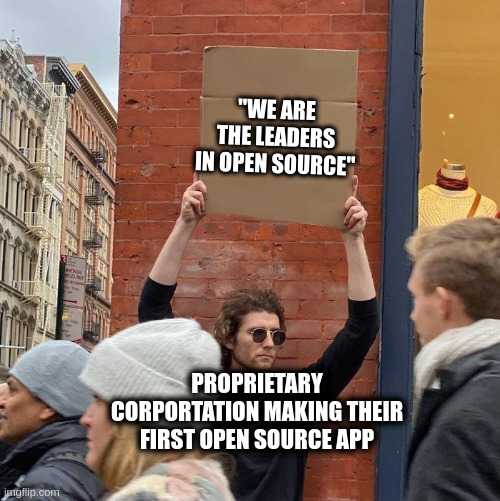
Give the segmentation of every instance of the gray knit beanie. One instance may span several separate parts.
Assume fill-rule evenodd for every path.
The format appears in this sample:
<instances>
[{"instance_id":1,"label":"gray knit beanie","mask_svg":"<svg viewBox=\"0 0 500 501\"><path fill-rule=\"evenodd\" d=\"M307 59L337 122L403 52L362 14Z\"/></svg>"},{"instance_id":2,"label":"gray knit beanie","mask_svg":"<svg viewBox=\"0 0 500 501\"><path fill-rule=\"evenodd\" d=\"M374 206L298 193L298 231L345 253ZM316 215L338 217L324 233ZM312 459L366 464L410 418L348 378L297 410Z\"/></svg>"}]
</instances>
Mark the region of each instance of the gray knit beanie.
<instances>
[{"instance_id":1,"label":"gray knit beanie","mask_svg":"<svg viewBox=\"0 0 500 501\"><path fill-rule=\"evenodd\" d=\"M117 399L136 399L151 397L166 399L190 396L190 373L198 369L220 370L221 354L219 345L211 335L201 329L200 325L194 320L177 318L142 323L126 329L99 343L90 356L88 363L80 377L81 381L99 397L106 401Z\"/></svg>"},{"instance_id":2,"label":"gray knit beanie","mask_svg":"<svg viewBox=\"0 0 500 501\"><path fill-rule=\"evenodd\" d=\"M22 383L33 395L37 397L63 417L81 416L92 400L92 396L88 389L80 382L79 375L88 361L89 353L76 344L69 341L50 341L41 343L23 354L17 361L9 373Z\"/></svg>"}]
</instances>

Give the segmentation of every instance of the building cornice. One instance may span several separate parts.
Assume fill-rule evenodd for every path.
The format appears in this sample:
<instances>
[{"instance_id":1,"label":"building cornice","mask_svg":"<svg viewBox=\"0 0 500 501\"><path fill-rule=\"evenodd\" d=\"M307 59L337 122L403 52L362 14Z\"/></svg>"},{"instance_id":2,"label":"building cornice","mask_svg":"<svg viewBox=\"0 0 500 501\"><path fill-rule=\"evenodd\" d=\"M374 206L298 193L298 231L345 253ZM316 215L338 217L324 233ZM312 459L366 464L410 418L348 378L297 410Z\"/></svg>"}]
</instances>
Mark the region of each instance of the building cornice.
<instances>
[{"instance_id":1,"label":"building cornice","mask_svg":"<svg viewBox=\"0 0 500 501\"><path fill-rule=\"evenodd\" d=\"M66 87L66 91L68 96L70 96L80 89L80 84L77 78L73 74L65 62L61 58L57 57L47 57L47 71L53 81L57 83L64 83Z\"/></svg>"},{"instance_id":2,"label":"building cornice","mask_svg":"<svg viewBox=\"0 0 500 501\"><path fill-rule=\"evenodd\" d=\"M81 86L81 89L92 103L100 115L108 125L115 136L117 132L117 113L113 106L108 99L97 82L92 75L86 66L82 64L70 64L69 67L78 80Z\"/></svg>"},{"instance_id":3,"label":"building cornice","mask_svg":"<svg viewBox=\"0 0 500 501\"><path fill-rule=\"evenodd\" d=\"M36 108L43 112L47 111L50 104L50 100L49 96L37 78L36 74L25 64L24 60L21 60L16 48L6 40L0 40L0 72L8 83L26 97L26 99L33 102Z\"/></svg>"}]
</instances>

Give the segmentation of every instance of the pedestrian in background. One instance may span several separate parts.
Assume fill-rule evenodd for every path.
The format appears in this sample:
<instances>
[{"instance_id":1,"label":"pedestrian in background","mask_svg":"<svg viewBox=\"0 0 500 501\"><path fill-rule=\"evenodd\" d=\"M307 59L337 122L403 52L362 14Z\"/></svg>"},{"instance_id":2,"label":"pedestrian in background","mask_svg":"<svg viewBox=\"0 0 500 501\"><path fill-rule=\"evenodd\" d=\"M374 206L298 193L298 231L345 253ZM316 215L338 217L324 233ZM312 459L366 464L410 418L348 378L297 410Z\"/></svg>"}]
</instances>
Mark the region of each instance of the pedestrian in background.
<instances>
[{"instance_id":1,"label":"pedestrian in background","mask_svg":"<svg viewBox=\"0 0 500 501\"><path fill-rule=\"evenodd\" d=\"M134 326L100 342L92 353L80 379L96 396L80 421L87 428L88 446L87 463L100 477L110 495L108 501L140 501L160 499L164 501L196 500L213 501L233 501L229 486L220 462L197 451L148 452L137 449L139 426L134 424L115 424L110 420L109 403L115 400L136 400L146 398L165 400L175 398L190 399L190 373L199 368L215 370L220 369L220 348L211 335L203 331L196 321L178 318L144 323Z\"/></svg>"},{"instance_id":2,"label":"pedestrian in background","mask_svg":"<svg viewBox=\"0 0 500 501\"><path fill-rule=\"evenodd\" d=\"M0 401L0 439L12 445L0 464L0 494L2 501L18 499L49 500L95 501L102 492L101 483L85 463L86 447L85 430L79 423L79 419L91 400L91 395L78 378L88 358L88 353L77 345L68 341L47 341L24 353L14 365L7 380L8 392Z\"/></svg>"},{"instance_id":3,"label":"pedestrian in background","mask_svg":"<svg viewBox=\"0 0 500 501\"><path fill-rule=\"evenodd\" d=\"M442 227L418 231L408 242L408 250L415 263L408 287L415 298L412 316L422 347L415 361L414 407L415 427L410 449L407 474L407 501L467 501L471 500L498 501L500 493L500 221L488 217L457 221Z\"/></svg>"},{"instance_id":4,"label":"pedestrian in background","mask_svg":"<svg viewBox=\"0 0 500 501\"><path fill-rule=\"evenodd\" d=\"M2 411L4 402L8 395L9 391L6 381L8 377L8 370L6 367L0 366L0 423L3 418L3 414ZM0 439L0 463L3 459L10 448L10 445L6 442Z\"/></svg>"}]
</instances>

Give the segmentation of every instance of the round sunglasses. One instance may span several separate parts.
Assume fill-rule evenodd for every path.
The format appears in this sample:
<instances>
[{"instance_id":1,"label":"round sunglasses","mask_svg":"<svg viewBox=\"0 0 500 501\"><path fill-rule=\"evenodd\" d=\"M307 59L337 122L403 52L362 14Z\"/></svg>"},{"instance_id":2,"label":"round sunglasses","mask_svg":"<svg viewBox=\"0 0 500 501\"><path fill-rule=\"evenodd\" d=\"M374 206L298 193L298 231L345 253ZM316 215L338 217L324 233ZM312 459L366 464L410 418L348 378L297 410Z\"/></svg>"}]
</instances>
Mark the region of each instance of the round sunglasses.
<instances>
[{"instance_id":1,"label":"round sunglasses","mask_svg":"<svg viewBox=\"0 0 500 501\"><path fill-rule=\"evenodd\" d=\"M251 329L247 332L252 335L252 338L255 343L262 343L267 337L269 333L273 341L274 345L278 346L283 344L286 339L286 332L282 329L267 329L260 327Z\"/></svg>"}]
</instances>

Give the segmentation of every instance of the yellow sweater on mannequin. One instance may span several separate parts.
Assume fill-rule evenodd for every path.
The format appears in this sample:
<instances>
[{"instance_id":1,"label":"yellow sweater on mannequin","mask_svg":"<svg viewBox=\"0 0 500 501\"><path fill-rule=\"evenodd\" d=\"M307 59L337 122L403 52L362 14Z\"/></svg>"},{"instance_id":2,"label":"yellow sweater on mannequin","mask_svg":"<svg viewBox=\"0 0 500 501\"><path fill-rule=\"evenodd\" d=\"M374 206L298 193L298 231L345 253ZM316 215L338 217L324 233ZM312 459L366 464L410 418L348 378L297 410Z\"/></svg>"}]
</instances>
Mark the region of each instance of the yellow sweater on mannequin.
<instances>
[{"instance_id":1,"label":"yellow sweater on mannequin","mask_svg":"<svg viewBox=\"0 0 500 501\"><path fill-rule=\"evenodd\" d=\"M477 193L474 189L469 187L465 190L457 191L444 189L436 185L427 185L419 191L419 226L433 226L446 224L458 219L466 218L474 202ZM495 217L497 212L497 206L494 201L482 195L479 204L473 217Z\"/></svg>"}]
</instances>

